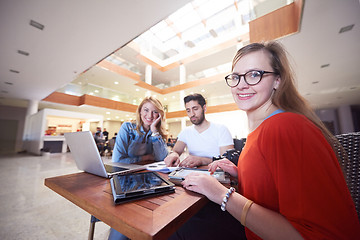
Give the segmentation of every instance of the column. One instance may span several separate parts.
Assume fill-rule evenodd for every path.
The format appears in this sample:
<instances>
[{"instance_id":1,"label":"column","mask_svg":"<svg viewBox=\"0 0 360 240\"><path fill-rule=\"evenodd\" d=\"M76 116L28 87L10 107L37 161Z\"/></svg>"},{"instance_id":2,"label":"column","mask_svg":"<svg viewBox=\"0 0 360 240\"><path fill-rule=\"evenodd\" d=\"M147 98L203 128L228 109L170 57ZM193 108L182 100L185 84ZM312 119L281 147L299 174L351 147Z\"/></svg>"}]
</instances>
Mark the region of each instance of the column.
<instances>
[{"instance_id":1,"label":"column","mask_svg":"<svg viewBox=\"0 0 360 240\"><path fill-rule=\"evenodd\" d=\"M186 81L186 69L184 65L182 63L179 68L179 84L184 84ZM179 92L180 102L180 106L184 106L184 102L183 100L185 96L185 94L184 90L182 90ZM186 126L186 121L187 117L185 117L181 119L181 130L183 130Z\"/></svg>"},{"instance_id":2,"label":"column","mask_svg":"<svg viewBox=\"0 0 360 240\"><path fill-rule=\"evenodd\" d=\"M349 105L341 105L338 109L338 115L340 128L340 132L341 134L354 132L354 123L352 117L351 109Z\"/></svg>"},{"instance_id":3,"label":"column","mask_svg":"<svg viewBox=\"0 0 360 240\"><path fill-rule=\"evenodd\" d=\"M38 108L39 102L38 100L29 100L26 114L24 127L23 138L23 148L26 149L27 149L26 146L27 140L30 133L31 128L30 130L29 116L30 116L38 112Z\"/></svg>"},{"instance_id":4,"label":"column","mask_svg":"<svg viewBox=\"0 0 360 240\"><path fill-rule=\"evenodd\" d=\"M28 116L38 112L38 108L39 102L38 100L29 100L28 102L28 106L26 116Z\"/></svg>"},{"instance_id":5,"label":"column","mask_svg":"<svg viewBox=\"0 0 360 240\"><path fill-rule=\"evenodd\" d=\"M145 82L150 85L152 84L152 66L148 64L146 67L145 72ZM151 95L151 91L149 89L146 93L146 96L150 96Z\"/></svg>"}]
</instances>

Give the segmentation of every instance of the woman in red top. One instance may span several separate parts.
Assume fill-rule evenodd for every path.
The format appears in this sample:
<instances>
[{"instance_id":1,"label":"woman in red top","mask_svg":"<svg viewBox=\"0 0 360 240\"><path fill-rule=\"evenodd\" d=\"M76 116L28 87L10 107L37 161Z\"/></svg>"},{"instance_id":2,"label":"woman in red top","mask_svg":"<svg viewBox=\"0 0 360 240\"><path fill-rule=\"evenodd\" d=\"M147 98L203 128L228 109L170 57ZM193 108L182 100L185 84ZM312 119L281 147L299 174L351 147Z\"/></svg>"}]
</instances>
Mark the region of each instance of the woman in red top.
<instances>
[{"instance_id":1,"label":"woman in red top","mask_svg":"<svg viewBox=\"0 0 360 240\"><path fill-rule=\"evenodd\" d=\"M227 188L221 184L214 178L204 174L191 174L183 181L183 185L186 189L206 195L212 201L220 205L222 210L228 212L245 226L246 239L360 239L360 225L356 211L335 153L331 146L335 143L334 138L317 117L295 88L293 76L285 51L278 42L270 42L263 44L255 43L246 46L239 50L233 60L232 74L225 77L226 81L230 88L238 108L247 112L249 131L246 144L239 159L238 166L226 159L213 162L208 170L212 172L218 167L238 178L239 186L238 192ZM238 231L245 231L242 227Z\"/></svg>"}]
</instances>

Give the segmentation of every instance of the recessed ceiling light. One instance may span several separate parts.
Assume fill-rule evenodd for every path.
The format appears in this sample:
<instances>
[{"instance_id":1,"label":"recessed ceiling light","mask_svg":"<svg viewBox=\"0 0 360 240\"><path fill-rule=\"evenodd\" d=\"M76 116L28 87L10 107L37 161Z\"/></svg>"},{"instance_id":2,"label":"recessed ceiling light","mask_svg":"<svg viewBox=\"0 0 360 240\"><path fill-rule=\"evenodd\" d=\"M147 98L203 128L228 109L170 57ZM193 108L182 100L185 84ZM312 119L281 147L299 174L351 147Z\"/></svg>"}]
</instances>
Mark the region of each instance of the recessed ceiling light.
<instances>
[{"instance_id":1,"label":"recessed ceiling light","mask_svg":"<svg viewBox=\"0 0 360 240\"><path fill-rule=\"evenodd\" d=\"M117 119L120 117L118 116L114 117Z\"/></svg>"},{"instance_id":2,"label":"recessed ceiling light","mask_svg":"<svg viewBox=\"0 0 360 240\"><path fill-rule=\"evenodd\" d=\"M111 120L111 118L107 118L107 120Z\"/></svg>"},{"instance_id":3,"label":"recessed ceiling light","mask_svg":"<svg viewBox=\"0 0 360 240\"><path fill-rule=\"evenodd\" d=\"M339 32L340 33L342 33L352 30L352 29L354 26L354 24L350 25L349 25L341 28Z\"/></svg>"},{"instance_id":4,"label":"recessed ceiling light","mask_svg":"<svg viewBox=\"0 0 360 240\"><path fill-rule=\"evenodd\" d=\"M44 28L44 25L37 22L33 20L30 20L30 25L41 30L45 29Z\"/></svg>"},{"instance_id":5,"label":"recessed ceiling light","mask_svg":"<svg viewBox=\"0 0 360 240\"><path fill-rule=\"evenodd\" d=\"M186 47L192 48L196 46L195 45L192 41L189 40L184 43Z\"/></svg>"},{"instance_id":6,"label":"recessed ceiling light","mask_svg":"<svg viewBox=\"0 0 360 240\"><path fill-rule=\"evenodd\" d=\"M358 87L350 87L350 90L353 90L357 88Z\"/></svg>"},{"instance_id":7,"label":"recessed ceiling light","mask_svg":"<svg viewBox=\"0 0 360 240\"><path fill-rule=\"evenodd\" d=\"M106 112L106 114L110 114L110 112Z\"/></svg>"},{"instance_id":8,"label":"recessed ceiling light","mask_svg":"<svg viewBox=\"0 0 360 240\"><path fill-rule=\"evenodd\" d=\"M10 69L10 72L16 73L20 73L20 72L16 70Z\"/></svg>"},{"instance_id":9,"label":"recessed ceiling light","mask_svg":"<svg viewBox=\"0 0 360 240\"><path fill-rule=\"evenodd\" d=\"M205 92L205 89L202 89L201 92Z\"/></svg>"},{"instance_id":10,"label":"recessed ceiling light","mask_svg":"<svg viewBox=\"0 0 360 240\"><path fill-rule=\"evenodd\" d=\"M3 82L8 85L13 85L13 83L9 82Z\"/></svg>"},{"instance_id":11,"label":"recessed ceiling light","mask_svg":"<svg viewBox=\"0 0 360 240\"><path fill-rule=\"evenodd\" d=\"M116 85L120 83L116 81L113 83L116 84Z\"/></svg>"},{"instance_id":12,"label":"recessed ceiling light","mask_svg":"<svg viewBox=\"0 0 360 240\"><path fill-rule=\"evenodd\" d=\"M139 91L139 89L137 88L134 90Z\"/></svg>"},{"instance_id":13,"label":"recessed ceiling light","mask_svg":"<svg viewBox=\"0 0 360 240\"><path fill-rule=\"evenodd\" d=\"M216 38L218 35L212 28L209 32L212 36L212 37Z\"/></svg>"},{"instance_id":14,"label":"recessed ceiling light","mask_svg":"<svg viewBox=\"0 0 360 240\"><path fill-rule=\"evenodd\" d=\"M320 66L322 67L320 68L324 68L329 67L330 64L325 64Z\"/></svg>"},{"instance_id":15,"label":"recessed ceiling light","mask_svg":"<svg viewBox=\"0 0 360 240\"><path fill-rule=\"evenodd\" d=\"M320 82L319 81L316 81L312 82L312 84L316 84Z\"/></svg>"},{"instance_id":16,"label":"recessed ceiling light","mask_svg":"<svg viewBox=\"0 0 360 240\"><path fill-rule=\"evenodd\" d=\"M94 92L99 93L99 90L94 90Z\"/></svg>"},{"instance_id":17,"label":"recessed ceiling light","mask_svg":"<svg viewBox=\"0 0 360 240\"><path fill-rule=\"evenodd\" d=\"M29 56L29 53L22 50L20 50L16 51L20 54L27 56Z\"/></svg>"}]
</instances>

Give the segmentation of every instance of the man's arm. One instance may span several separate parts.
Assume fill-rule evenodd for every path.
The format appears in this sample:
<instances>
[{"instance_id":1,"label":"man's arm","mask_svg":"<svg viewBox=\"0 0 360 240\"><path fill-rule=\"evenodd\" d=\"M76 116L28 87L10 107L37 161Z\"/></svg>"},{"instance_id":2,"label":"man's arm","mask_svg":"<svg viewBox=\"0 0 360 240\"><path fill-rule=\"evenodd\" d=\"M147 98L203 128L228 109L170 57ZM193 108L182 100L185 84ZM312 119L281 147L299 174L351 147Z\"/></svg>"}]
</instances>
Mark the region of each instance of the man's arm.
<instances>
[{"instance_id":1,"label":"man's arm","mask_svg":"<svg viewBox=\"0 0 360 240\"><path fill-rule=\"evenodd\" d=\"M230 149L234 149L234 145L226 145L228 146L224 146L220 147L220 155L223 155L226 151Z\"/></svg>"},{"instance_id":2,"label":"man's arm","mask_svg":"<svg viewBox=\"0 0 360 240\"><path fill-rule=\"evenodd\" d=\"M184 159L180 164L179 166L182 167L194 167L206 165L210 164L213 160L212 158L202 157L191 155L190 155ZM227 150L235 148L234 147L234 145L226 145L228 146L223 146L219 148L221 155L225 153Z\"/></svg>"},{"instance_id":3,"label":"man's arm","mask_svg":"<svg viewBox=\"0 0 360 240\"><path fill-rule=\"evenodd\" d=\"M172 151L164 160L165 164L169 167L174 166L178 166L180 163L180 156L183 152L186 146L187 145L183 142L178 140L175 144Z\"/></svg>"},{"instance_id":4,"label":"man's arm","mask_svg":"<svg viewBox=\"0 0 360 240\"><path fill-rule=\"evenodd\" d=\"M212 162L212 158L202 157L191 155L189 155L181 162L179 166L182 167L187 167L191 168L199 166L207 165L211 163Z\"/></svg>"}]
</instances>

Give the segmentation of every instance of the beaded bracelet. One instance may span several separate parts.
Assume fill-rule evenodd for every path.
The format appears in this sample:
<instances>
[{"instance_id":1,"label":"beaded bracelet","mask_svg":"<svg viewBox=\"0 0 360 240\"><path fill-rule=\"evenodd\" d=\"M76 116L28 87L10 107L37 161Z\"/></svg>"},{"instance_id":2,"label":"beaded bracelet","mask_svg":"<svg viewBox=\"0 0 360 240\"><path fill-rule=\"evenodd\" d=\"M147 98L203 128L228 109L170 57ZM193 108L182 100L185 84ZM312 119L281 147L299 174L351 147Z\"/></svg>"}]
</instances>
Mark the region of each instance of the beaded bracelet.
<instances>
[{"instance_id":1,"label":"beaded bracelet","mask_svg":"<svg viewBox=\"0 0 360 240\"><path fill-rule=\"evenodd\" d=\"M236 189L232 187L228 189L228 191L223 199L222 203L221 204L221 209L222 211L226 211L226 205L230 196L235 190Z\"/></svg>"}]
</instances>

